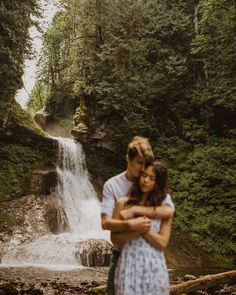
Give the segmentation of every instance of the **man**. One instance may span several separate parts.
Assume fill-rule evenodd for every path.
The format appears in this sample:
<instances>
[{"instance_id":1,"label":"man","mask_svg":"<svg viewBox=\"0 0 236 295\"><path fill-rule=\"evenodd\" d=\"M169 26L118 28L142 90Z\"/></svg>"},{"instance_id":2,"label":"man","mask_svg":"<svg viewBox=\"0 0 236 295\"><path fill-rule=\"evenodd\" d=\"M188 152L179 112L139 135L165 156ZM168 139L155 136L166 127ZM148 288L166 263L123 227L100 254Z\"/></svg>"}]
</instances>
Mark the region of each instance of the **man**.
<instances>
[{"instance_id":1,"label":"man","mask_svg":"<svg viewBox=\"0 0 236 295\"><path fill-rule=\"evenodd\" d=\"M126 156L127 166L127 170L111 178L104 184L103 191L103 197L101 213L102 227L104 230L117 231L126 231L128 230L143 233L149 231L151 224L149 218L169 219L173 216L174 210L174 206L169 195L164 201L161 206L155 207L151 207L137 206L131 211L124 212L124 220L117 220L112 218L113 210L118 199L128 195L133 184L138 178L140 174L144 169L146 161L152 160L154 156L148 139L140 136L135 136L129 144L127 150ZM107 289L108 295L114 295L114 273L117 261L120 251L114 250L112 254L110 267L108 277L108 284ZM133 218L138 215L140 217Z\"/></svg>"}]
</instances>

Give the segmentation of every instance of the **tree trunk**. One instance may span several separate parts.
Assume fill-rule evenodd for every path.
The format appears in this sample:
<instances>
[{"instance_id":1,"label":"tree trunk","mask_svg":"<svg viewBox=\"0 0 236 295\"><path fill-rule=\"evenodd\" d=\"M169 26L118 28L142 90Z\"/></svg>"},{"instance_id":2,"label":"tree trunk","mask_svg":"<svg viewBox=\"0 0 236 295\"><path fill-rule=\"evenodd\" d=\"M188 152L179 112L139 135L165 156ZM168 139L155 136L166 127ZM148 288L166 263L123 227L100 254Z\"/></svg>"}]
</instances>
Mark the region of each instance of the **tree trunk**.
<instances>
[{"instance_id":1,"label":"tree trunk","mask_svg":"<svg viewBox=\"0 0 236 295\"><path fill-rule=\"evenodd\" d=\"M218 285L229 283L236 283L236 270L231 271L212 275L207 275L198 279L185 282L172 286L171 285L170 291L170 295L188 294L196 291L201 290Z\"/></svg>"}]
</instances>

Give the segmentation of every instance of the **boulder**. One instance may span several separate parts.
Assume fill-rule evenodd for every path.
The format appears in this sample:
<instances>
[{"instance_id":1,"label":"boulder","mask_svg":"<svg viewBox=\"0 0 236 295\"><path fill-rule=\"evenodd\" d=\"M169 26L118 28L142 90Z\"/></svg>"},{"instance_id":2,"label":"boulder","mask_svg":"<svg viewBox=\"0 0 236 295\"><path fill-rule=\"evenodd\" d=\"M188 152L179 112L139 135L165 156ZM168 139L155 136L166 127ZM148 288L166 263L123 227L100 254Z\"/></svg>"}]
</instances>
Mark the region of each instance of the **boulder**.
<instances>
[{"instance_id":1,"label":"boulder","mask_svg":"<svg viewBox=\"0 0 236 295\"><path fill-rule=\"evenodd\" d=\"M37 173L41 178L40 189L39 194L44 195L50 195L55 189L58 181L57 177L57 173L54 167L52 169L44 170L38 170L34 173Z\"/></svg>"},{"instance_id":2,"label":"boulder","mask_svg":"<svg viewBox=\"0 0 236 295\"><path fill-rule=\"evenodd\" d=\"M110 262L110 258L112 250L112 246L109 242L104 239L89 239L87 240L83 240L79 242L78 241L77 249L75 253L75 255L79 261L80 261L83 266L95 267L96 266L109 266Z\"/></svg>"},{"instance_id":3,"label":"boulder","mask_svg":"<svg viewBox=\"0 0 236 295\"><path fill-rule=\"evenodd\" d=\"M15 289L12 285L8 284L3 284L1 285L0 286L0 295L17 295L19 294L16 288Z\"/></svg>"},{"instance_id":4,"label":"boulder","mask_svg":"<svg viewBox=\"0 0 236 295\"><path fill-rule=\"evenodd\" d=\"M184 281L193 280L197 279L197 277L193 275L187 274L185 274L183 278Z\"/></svg>"},{"instance_id":5,"label":"boulder","mask_svg":"<svg viewBox=\"0 0 236 295\"><path fill-rule=\"evenodd\" d=\"M101 285L99 286L92 289L92 290L95 294L100 295L106 295L107 286L105 285Z\"/></svg>"},{"instance_id":6,"label":"boulder","mask_svg":"<svg viewBox=\"0 0 236 295\"><path fill-rule=\"evenodd\" d=\"M86 133L79 131L75 129L72 129L71 132L71 134L75 140L79 142L84 143L86 142Z\"/></svg>"},{"instance_id":7,"label":"boulder","mask_svg":"<svg viewBox=\"0 0 236 295\"><path fill-rule=\"evenodd\" d=\"M61 207L57 208L50 208L47 212L46 218L45 218L48 222L48 226L50 230L53 234L57 234L65 232L69 232L69 225L68 221L67 216L64 209Z\"/></svg>"}]
</instances>

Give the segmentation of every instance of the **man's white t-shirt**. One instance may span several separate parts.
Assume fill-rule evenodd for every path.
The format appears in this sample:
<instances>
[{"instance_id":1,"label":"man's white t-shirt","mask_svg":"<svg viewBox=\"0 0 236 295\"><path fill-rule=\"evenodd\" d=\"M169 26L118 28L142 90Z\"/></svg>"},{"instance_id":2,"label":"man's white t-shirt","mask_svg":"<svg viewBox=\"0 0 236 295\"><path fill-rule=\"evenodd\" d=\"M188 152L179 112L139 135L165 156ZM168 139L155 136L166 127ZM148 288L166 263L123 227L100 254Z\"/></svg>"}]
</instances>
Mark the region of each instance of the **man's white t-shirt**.
<instances>
[{"instance_id":1,"label":"man's white t-shirt","mask_svg":"<svg viewBox=\"0 0 236 295\"><path fill-rule=\"evenodd\" d=\"M131 189L133 185L133 182L129 181L126 176L125 173L127 172L123 172L107 180L104 185L103 190L103 197L101 210L101 214L105 214L110 217L112 217L113 212L116 203L119 198L128 196ZM165 204L170 206L174 211L174 204L171 199L170 195L167 195L165 199L163 200L161 204L163 205Z\"/></svg>"}]
</instances>

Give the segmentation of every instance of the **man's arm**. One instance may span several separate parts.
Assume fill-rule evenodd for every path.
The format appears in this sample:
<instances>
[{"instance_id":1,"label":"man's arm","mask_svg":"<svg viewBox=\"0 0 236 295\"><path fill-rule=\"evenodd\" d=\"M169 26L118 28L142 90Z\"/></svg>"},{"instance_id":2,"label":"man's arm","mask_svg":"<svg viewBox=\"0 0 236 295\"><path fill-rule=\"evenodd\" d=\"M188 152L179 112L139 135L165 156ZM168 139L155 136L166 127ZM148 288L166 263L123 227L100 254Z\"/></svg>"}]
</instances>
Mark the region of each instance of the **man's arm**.
<instances>
[{"instance_id":1,"label":"man's arm","mask_svg":"<svg viewBox=\"0 0 236 295\"><path fill-rule=\"evenodd\" d=\"M130 230L131 228L130 220L122 220L114 219L105 214L102 214L101 217L102 227L104 230L117 231L123 231Z\"/></svg>"},{"instance_id":2,"label":"man's arm","mask_svg":"<svg viewBox=\"0 0 236 295\"><path fill-rule=\"evenodd\" d=\"M111 240L113 244L121 246L129 240L134 238L143 233L147 232L150 228L151 224L149 218L145 217L139 217L129 221L133 222L132 226L133 230L116 231L112 231L111 234ZM114 210L113 215L114 220L120 221L122 222L120 214L120 212L124 207L125 201L126 203L126 198L121 198L117 203Z\"/></svg>"},{"instance_id":3,"label":"man's arm","mask_svg":"<svg viewBox=\"0 0 236 295\"><path fill-rule=\"evenodd\" d=\"M142 232L146 230L147 224L147 218L143 217L134 218L127 220L120 219L120 216L116 215L115 216L117 217L114 217L114 213L112 218L105 214L102 214L101 217L102 224L102 228L105 230L109 230L113 232L134 231ZM120 210L119 213L120 215Z\"/></svg>"},{"instance_id":4,"label":"man's arm","mask_svg":"<svg viewBox=\"0 0 236 295\"><path fill-rule=\"evenodd\" d=\"M166 198L162 203L162 205L154 207L155 206L134 206L130 208L122 210L120 214L121 214L122 218L127 219L134 218L132 217L139 216L146 216L152 219L169 219L173 217L174 213L174 205L169 194Z\"/></svg>"}]
</instances>

